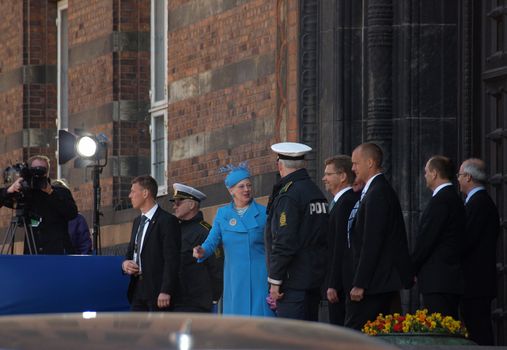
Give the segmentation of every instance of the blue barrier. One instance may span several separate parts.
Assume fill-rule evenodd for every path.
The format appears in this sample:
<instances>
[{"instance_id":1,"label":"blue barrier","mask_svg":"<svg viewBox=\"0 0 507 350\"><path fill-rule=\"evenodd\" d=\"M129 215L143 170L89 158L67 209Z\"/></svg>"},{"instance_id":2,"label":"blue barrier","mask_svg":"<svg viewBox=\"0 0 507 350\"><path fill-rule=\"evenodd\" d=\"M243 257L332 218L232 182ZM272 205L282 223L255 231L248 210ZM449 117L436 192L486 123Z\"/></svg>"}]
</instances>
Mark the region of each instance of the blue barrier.
<instances>
[{"instance_id":1,"label":"blue barrier","mask_svg":"<svg viewBox=\"0 0 507 350\"><path fill-rule=\"evenodd\" d=\"M129 278L121 273L121 263L124 258L119 256L86 256L42 255L19 256L15 255L0 255L0 315L17 314L77 312L88 311L129 311L129 306L126 294Z\"/></svg>"}]
</instances>

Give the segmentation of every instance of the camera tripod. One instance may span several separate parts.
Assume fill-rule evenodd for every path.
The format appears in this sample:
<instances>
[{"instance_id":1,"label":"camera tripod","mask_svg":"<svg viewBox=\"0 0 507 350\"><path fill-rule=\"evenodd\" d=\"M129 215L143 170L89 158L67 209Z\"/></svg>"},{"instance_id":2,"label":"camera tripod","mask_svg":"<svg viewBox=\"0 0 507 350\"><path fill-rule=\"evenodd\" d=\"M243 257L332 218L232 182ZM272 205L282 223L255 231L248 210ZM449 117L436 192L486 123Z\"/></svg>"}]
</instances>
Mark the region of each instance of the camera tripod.
<instances>
[{"instance_id":1,"label":"camera tripod","mask_svg":"<svg viewBox=\"0 0 507 350\"><path fill-rule=\"evenodd\" d=\"M20 227L24 229L25 239L25 243L28 247L28 251L30 255L37 255L37 250L35 240L35 238L29 218L24 209L25 208L15 208L15 215L12 217L11 222L5 234L3 243L0 250L0 255L7 254L13 254L14 250L14 244L17 227Z\"/></svg>"}]
</instances>

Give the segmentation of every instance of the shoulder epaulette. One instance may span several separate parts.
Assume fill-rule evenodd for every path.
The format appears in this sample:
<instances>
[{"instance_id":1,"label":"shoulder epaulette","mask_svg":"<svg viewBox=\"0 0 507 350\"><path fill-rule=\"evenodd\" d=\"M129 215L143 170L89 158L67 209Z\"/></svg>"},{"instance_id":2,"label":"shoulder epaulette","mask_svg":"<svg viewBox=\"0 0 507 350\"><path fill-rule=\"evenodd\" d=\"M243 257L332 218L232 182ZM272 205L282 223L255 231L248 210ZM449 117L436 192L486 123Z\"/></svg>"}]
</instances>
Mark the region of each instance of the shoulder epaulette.
<instances>
[{"instance_id":1,"label":"shoulder epaulette","mask_svg":"<svg viewBox=\"0 0 507 350\"><path fill-rule=\"evenodd\" d=\"M279 193L280 194L282 194L288 191L288 190L293 183L291 180L290 182L289 182L283 187L282 188Z\"/></svg>"},{"instance_id":2,"label":"shoulder epaulette","mask_svg":"<svg viewBox=\"0 0 507 350\"><path fill-rule=\"evenodd\" d=\"M211 228L212 226L207 222L203 220L198 223L209 231Z\"/></svg>"}]
</instances>

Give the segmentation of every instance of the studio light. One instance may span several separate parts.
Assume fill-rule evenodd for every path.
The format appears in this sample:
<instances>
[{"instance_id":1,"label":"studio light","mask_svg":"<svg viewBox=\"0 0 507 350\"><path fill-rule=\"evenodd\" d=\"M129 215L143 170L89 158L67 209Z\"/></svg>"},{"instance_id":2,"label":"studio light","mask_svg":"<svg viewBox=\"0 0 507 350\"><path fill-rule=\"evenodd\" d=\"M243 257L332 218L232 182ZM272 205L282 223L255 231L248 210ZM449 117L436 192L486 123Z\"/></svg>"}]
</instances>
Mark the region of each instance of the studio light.
<instances>
[{"instance_id":1,"label":"studio light","mask_svg":"<svg viewBox=\"0 0 507 350\"><path fill-rule=\"evenodd\" d=\"M79 156L89 158L89 157L93 157L97 152L98 148L98 142L93 138L89 136L85 136L80 138L79 138L76 143L76 151Z\"/></svg>"},{"instance_id":2,"label":"studio light","mask_svg":"<svg viewBox=\"0 0 507 350\"><path fill-rule=\"evenodd\" d=\"M81 132L76 135L64 130L58 130L58 164L62 165L77 157L75 161L75 167L79 168L84 167L96 166L98 161L103 161L102 167L107 163L107 137L102 134L96 136L89 133Z\"/></svg>"},{"instance_id":3,"label":"studio light","mask_svg":"<svg viewBox=\"0 0 507 350\"><path fill-rule=\"evenodd\" d=\"M100 210L101 197L100 178L103 169L107 164L107 149L108 139L103 133L97 136L87 133L80 132L78 136L64 130L58 130L58 164L64 164L75 158L74 166L78 168L86 167L92 169L93 187L93 246L94 254L101 255L100 232L100 217L102 214Z\"/></svg>"}]
</instances>

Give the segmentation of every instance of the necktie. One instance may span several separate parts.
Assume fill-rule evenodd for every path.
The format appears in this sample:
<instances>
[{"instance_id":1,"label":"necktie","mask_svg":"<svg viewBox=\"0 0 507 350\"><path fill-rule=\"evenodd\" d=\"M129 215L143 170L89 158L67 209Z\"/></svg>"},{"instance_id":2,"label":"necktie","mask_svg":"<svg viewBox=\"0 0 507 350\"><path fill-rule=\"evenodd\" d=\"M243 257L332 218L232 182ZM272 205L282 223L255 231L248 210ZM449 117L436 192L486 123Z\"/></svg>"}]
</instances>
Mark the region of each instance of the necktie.
<instances>
[{"instance_id":1,"label":"necktie","mask_svg":"<svg viewBox=\"0 0 507 350\"><path fill-rule=\"evenodd\" d=\"M148 218L144 215L142 215L141 218L136 235L135 239L134 254L134 260L139 267L140 267L140 250L142 243L142 237L144 230L145 225L148 220Z\"/></svg>"},{"instance_id":2,"label":"necktie","mask_svg":"<svg viewBox=\"0 0 507 350\"><path fill-rule=\"evenodd\" d=\"M358 200L355 204L349 216L347 227L347 238L348 248L350 248L350 239L351 231L355 217L360 206L361 200Z\"/></svg>"},{"instance_id":3,"label":"necktie","mask_svg":"<svg viewBox=\"0 0 507 350\"><path fill-rule=\"evenodd\" d=\"M336 203L337 202L333 199L329 205L329 212L330 212Z\"/></svg>"},{"instance_id":4,"label":"necktie","mask_svg":"<svg viewBox=\"0 0 507 350\"><path fill-rule=\"evenodd\" d=\"M347 227L347 236L348 248L350 248L350 237L352 228L355 218L355 217L360 206L362 200L365 194L366 193L361 193L361 197L360 198L355 204L349 216Z\"/></svg>"}]
</instances>

